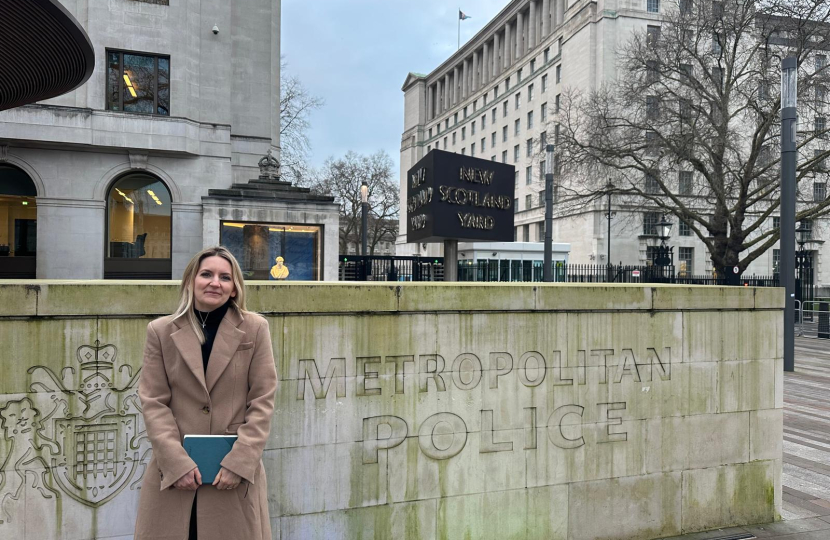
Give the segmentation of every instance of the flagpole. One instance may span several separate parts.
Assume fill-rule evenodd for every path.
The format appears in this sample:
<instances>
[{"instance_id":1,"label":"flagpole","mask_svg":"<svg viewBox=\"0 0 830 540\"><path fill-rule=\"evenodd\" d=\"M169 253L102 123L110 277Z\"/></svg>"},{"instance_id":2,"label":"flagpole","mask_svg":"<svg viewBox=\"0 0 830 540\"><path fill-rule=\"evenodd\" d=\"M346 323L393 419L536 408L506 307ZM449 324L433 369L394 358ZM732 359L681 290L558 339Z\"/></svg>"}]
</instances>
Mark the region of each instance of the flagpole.
<instances>
[{"instance_id":1,"label":"flagpole","mask_svg":"<svg viewBox=\"0 0 830 540\"><path fill-rule=\"evenodd\" d=\"M459 6L458 13L458 41L457 50L460 50L460 29L461 15L461 11Z\"/></svg>"}]
</instances>

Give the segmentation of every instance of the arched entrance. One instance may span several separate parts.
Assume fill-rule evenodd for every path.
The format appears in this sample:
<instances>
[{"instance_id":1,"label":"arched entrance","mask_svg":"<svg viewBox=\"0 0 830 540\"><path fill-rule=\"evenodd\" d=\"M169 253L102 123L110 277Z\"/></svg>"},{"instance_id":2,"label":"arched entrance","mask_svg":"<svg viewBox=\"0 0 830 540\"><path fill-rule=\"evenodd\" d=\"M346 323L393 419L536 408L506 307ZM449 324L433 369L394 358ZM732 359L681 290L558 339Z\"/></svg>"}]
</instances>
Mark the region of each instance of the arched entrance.
<instances>
[{"instance_id":1,"label":"arched entrance","mask_svg":"<svg viewBox=\"0 0 830 540\"><path fill-rule=\"evenodd\" d=\"M160 179L144 172L127 173L115 181L108 191L107 202L107 241L103 276L107 279L171 279L172 259L172 212L170 191Z\"/></svg>"},{"instance_id":2,"label":"arched entrance","mask_svg":"<svg viewBox=\"0 0 830 540\"><path fill-rule=\"evenodd\" d=\"M37 229L36 186L23 170L8 164L0 164L0 279L35 279L36 273Z\"/></svg>"}]
</instances>

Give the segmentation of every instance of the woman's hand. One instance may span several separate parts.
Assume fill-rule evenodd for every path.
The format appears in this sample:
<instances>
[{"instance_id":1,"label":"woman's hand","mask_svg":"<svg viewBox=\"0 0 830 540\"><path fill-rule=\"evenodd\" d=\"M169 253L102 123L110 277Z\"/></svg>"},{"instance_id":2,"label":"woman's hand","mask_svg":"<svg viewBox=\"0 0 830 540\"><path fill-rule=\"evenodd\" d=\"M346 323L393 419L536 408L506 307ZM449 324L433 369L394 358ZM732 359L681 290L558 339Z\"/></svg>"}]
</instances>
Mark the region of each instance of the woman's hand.
<instances>
[{"instance_id":1,"label":"woman's hand","mask_svg":"<svg viewBox=\"0 0 830 540\"><path fill-rule=\"evenodd\" d=\"M241 480L240 476L222 467L217 475L213 484L218 490L226 490L235 489L240 484Z\"/></svg>"},{"instance_id":2,"label":"woman's hand","mask_svg":"<svg viewBox=\"0 0 830 540\"><path fill-rule=\"evenodd\" d=\"M195 468L187 473L174 483L174 487L177 489L194 491L202 484L201 480L201 476L198 468Z\"/></svg>"}]
</instances>

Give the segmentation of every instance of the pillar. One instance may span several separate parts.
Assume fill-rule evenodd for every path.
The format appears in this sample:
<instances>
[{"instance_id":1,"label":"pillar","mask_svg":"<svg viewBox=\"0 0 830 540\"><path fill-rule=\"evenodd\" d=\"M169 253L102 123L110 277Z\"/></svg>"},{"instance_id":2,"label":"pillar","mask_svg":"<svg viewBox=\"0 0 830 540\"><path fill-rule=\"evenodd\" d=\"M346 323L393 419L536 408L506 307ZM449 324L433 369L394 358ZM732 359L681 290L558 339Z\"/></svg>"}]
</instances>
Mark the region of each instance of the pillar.
<instances>
[{"instance_id":1,"label":"pillar","mask_svg":"<svg viewBox=\"0 0 830 540\"><path fill-rule=\"evenodd\" d=\"M489 43L485 42L482 49L481 76L481 82L482 86L485 85L489 82L490 74L489 47Z\"/></svg>"},{"instance_id":2,"label":"pillar","mask_svg":"<svg viewBox=\"0 0 830 540\"><path fill-rule=\"evenodd\" d=\"M459 85L459 69L457 66L453 68L452 84L452 88L451 105L452 106L456 105L459 101L458 91Z\"/></svg>"},{"instance_id":3,"label":"pillar","mask_svg":"<svg viewBox=\"0 0 830 540\"><path fill-rule=\"evenodd\" d=\"M546 38L550 33L550 0L543 0L542 7L542 38Z\"/></svg>"},{"instance_id":4,"label":"pillar","mask_svg":"<svg viewBox=\"0 0 830 540\"><path fill-rule=\"evenodd\" d=\"M433 98L433 88L431 85L427 87L427 120L431 120L434 118L434 114L433 105L434 105Z\"/></svg>"},{"instance_id":5,"label":"pillar","mask_svg":"<svg viewBox=\"0 0 830 540\"><path fill-rule=\"evenodd\" d=\"M517 16L516 29L516 60L524 56L524 13L520 11Z\"/></svg>"},{"instance_id":6,"label":"pillar","mask_svg":"<svg viewBox=\"0 0 830 540\"><path fill-rule=\"evenodd\" d=\"M471 94L472 86L470 83L469 63L468 59L464 59L463 63L462 86L462 98L465 99Z\"/></svg>"},{"instance_id":7,"label":"pillar","mask_svg":"<svg viewBox=\"0 0 830 540\"><path fill-rule=\"evenodd\" d=\"M445 75L444 86L444 92L443 107L444 111L448 110L451 107L450 102L451 85L450 84L450 75L448 71Z\"/></svg>"},{"instance_id":8,"label":"pillar","mask_svg":"<svg viewBox=\"0 0 830 540\"><path fill-rule=\"evenodd\" d=\"M472 77L470 81L471 82L470 87L472 90L472 92L477 92L479 84L478 79L478 51L473 51L473 71L471 74Z\"/></svg>"},{"instance_id":9,"label":"pillar","mask_svg":"<svg viewBox=\"0 0 830 540\"><path fill-rule=\"evenodd\" d=\"M529 19L528 42L528 50L529 50L536 46L536 2L535 0L531 0L529 8Z\"/></svg>"},{"instance_id":10,"label":"pillar","mask_svg":"<svg viewBox=\"0 0 830 540\"><path fill-rule=\"evenodd\" d=\"M495 32L493 40L493 46L492 77L495 79L501 73L500 66L500 36L498 32Z\"/></svg>"},{"instance_id":11,"label":"pillar","mask_svg":"<svg viewBox=\"0 0 830 540\"><path fill-rule=\"evenodd\" d=\"M512 49L511 30L511 26L509 22L505 24L504 33L505 31L504 52L504 61L503 65L505 70L509 69L512 63Z\"/></svg>"}]
</instances>

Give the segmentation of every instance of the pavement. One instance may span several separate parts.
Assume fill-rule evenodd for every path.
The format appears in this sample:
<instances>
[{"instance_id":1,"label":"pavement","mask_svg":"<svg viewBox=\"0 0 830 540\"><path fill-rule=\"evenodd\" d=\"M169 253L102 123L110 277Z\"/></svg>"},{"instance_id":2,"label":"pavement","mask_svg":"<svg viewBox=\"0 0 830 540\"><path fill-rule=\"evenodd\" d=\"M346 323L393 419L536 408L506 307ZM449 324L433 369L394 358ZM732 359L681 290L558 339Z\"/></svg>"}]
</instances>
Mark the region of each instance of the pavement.
<instances>
[{"instance_id":1,"label":"pavement","mask_svg":"<svg viewBox=\"0 0 830 540\"><path fill-rule=\"evenodd\" d=\"M749 540L753 538L768 540L830 540L830 340L796 338L795 351L795 373L785 373L784 390L783 489L782 521L770 524L725 529L684 535L665 540Z\"/></svg>"}]
</instances>

